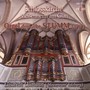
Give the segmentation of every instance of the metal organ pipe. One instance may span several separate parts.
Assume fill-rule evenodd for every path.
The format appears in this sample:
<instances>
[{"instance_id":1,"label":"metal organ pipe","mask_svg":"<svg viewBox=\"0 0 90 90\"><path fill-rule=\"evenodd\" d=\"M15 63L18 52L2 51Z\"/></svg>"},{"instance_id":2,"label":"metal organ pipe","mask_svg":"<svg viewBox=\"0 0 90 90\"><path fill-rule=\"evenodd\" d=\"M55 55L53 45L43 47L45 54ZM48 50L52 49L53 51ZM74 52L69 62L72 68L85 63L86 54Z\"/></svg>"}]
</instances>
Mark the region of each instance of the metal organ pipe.
<instances>
[{"instance_id":1,"label":"metal organ pipe","mask_svg":"<svg viewBox=\"0 0 90 90\"><path fill-rule=\"evenodd\" d=\"M56 71L57 75L56 73L56 79L59 80L61 79L62 68L61 63L57 58L56 60Z\"/></svg>"},{"instance_id":2,"label":"metal organ pipe","mask_svg":"<svg viewBox=\"0 0 90 90\"><path fill-rule=\"evenodd\" d=\"M48 62L49 67L48 65L48 67L49 71L48 69L49 73L48 71L49 74L49 78L48 76L49 80L53 80L53 67L52 60L51 58Z\"/></svg>"},{"instance_id":3,"label":"metal organ pipe","mask_svg":"<svg viewBox=\"0 0 90 90\"><path fill-rule=\"evenodd\" d=\"M47 74L48 76L48 62L44 60L43 59L42 69L42 73L41 80L47 80L48 79Z\"/></svg>"},{"instance_id":4,"label":"metal organ pipe","mask_svg":"<svg viewBox=\"0 0 90 90\"><path fill-rule=\"evenodd\" d=\"M55 59L54 58L50 58L49 63L49 80L54 81L55 77Z\"/></svg>"},{"instance_id":5,"label":"metal organ pipe","mask_svg":"<svg viewBox=\"0 0 90 90\"><path fill-rule=\"evenodd\" d=\"M27 45L27 50L29 48L31 51L33 48L34 42L36 38L37 34L38 36L38 31L34 29L30 31L29 37Z\"/></svg>"},{"instance_id":6,"label":"metal organ pipe","mask_svg":"<svg viewBox=\"0 0 90 90\"><path fill-rule=\"evenodd\" d=\"M34 80L37 81L37 73L38 63L38 59L36 58L34 66Z\"/></svg>"},{"instance_id":7,"label":"metal organ pipe","mask_svg":"<svg viewBox=\"0 0 90 90\"><path fill-rule=\"evenodd\" d=\"M63 31L61 30L57 30L55 33L55 34L57 37L59 48L62 55L67 55L68 53L68 48L67 50L66 45L64 39Z\"/></svg>"},{"instance_id":8,"label":"metal organ pipe","mask_svg":"<svg viewBox=\"0 0 90 90\"><path fill-rule=\"evenodd\" d=\"M43 59L39 58L37 69L37 80L40 80L41 78L41 70L42 64L42 60Z\"/></svg>"},{"instance_id":9,"label":"metal organ pipe","mask_svg":"<svg viewBox=\"0 0 90 90\"><path fill-rule=\"evenodd\" d=\"M45 37L44 45L45 43L45 49L49 48L48 47L48 37Z\"/></svg>"},{"instance_id":10,"label":"metal organ pipe","mask_svg":"<svg viewBox=\"0 0 90 90\"><path fill-rule=\"evenodd\" d=\"M55 68L55 59L54 57L52 62L53 66L53 77L55 80L55 73L56 75Z\"/></svg>"},{"instance_id":11,"label":"metal organ pipe","mask_svg":"<svg viewBox=\"0 0 90 90\"><path fill-rule=\"evenodd\" d=\"M31 59L30 62L30 66L28 72L28 80L34 80L34 71L35 59Z\"/></svg>"},{"instance_id":12,"label":"metal organ pipe","mask_svg":"<svg viewBox=\"0 0 90 90\"><path fill-rule=\"evenodd\" d=\"M26 49L29 36L27 33L24 37L24 41L23 39L22 43L20 47L20 50L25 50Z\"/></svg>"}]
</instances>

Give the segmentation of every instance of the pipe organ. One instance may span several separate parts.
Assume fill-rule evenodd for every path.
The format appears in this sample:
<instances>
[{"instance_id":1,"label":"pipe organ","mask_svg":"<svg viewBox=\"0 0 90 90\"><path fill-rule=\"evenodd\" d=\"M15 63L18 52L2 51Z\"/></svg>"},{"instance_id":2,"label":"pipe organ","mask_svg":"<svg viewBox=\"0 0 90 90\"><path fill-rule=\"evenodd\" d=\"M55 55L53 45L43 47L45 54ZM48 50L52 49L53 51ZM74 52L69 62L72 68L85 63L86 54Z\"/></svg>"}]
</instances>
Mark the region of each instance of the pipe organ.
<instances>
[{"instance_id":1,"label":"pipe organ","mask_svg":"<svg viewBox=\"0 0 90 90\"><path fill-rule=\"evenodd\" d=\"M61 81L65 80L65 75L63 67L63 63L65 60L66 66L72 58L71 57L69 61L68 57L71 55L68 55L70 50L72 50L71 44L69 39L67 35L61 30L57 30L55 33L55 36L51 37L46 36L42 38L42 37L39 36L39 32L38 31L33 29L29 33L25 35L20 47L14 58L14 60L12 64L12 66L18 65L17 66L23 65L27 67L26 80L33 81L31 80L36 81L41 81L39 80L45 81L49 80L50 81L60 80ZM17 54L20 58L17 61ZM18 62L15 64L13 63ZM61 58L58 57L60 56ZM25 56L26 58L24 58ZM74 64L76 64L75 62ZM27 62L26 60L27 59ZM22 62L24 63L21 63Z\"/></svg>"},{"instance_id":2,"label":"pipe organ","mask_svg":"<svg viewBox=\"0 0 90 90\"><path fill-rule=\"evenodd\" d=\"M42 50L50 49L53 50L59 50L62 55L68 54L68 49L66 48L70 46L71 47L69 44L67 47L66 42L69 42L67 41L66 40L62 30L57 30L55 33L56 37L52 39L54 40L51 40L51 38L47 36L46 36L42 38L38 35L38 31L36 30L31 30L28 37L25 37L25 41L24 39L23 42L20 48L22 49L22 50L26 48L26 49L37 50L41 49Z\"/></svg>"}]
</instances>

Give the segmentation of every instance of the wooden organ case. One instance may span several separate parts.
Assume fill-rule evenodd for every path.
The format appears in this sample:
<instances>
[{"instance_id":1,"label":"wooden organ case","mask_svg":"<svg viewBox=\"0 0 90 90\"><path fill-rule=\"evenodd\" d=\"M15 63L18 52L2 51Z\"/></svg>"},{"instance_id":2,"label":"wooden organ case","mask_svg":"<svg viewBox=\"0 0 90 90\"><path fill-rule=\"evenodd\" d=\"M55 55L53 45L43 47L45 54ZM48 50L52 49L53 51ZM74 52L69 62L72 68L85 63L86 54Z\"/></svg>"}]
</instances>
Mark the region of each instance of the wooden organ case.
<instances>
[{"instance_id":1,"label":"wooden organ case","mask_svg":"<svg viewBox=\"0 0 90 90\"><path fill-rule=\"evenodd\" d=\"M39 80L45 81L49 81L47 80L52 81L58 80L62 81L65 80L64 66L73 65L78 65L78 63L75 56L73 51L72 48L69 37L68 36L65 32L62 31L64 30L58 30L55 32L55 36L51 37L45 36L46 37L41 37L39 36L39 32L36 30L34 29L29 32L29 33L25 35L21 44L19 48L19 49L14 56L13 63L12 61L12 66L20 66L25 67L27 68L25 80L32 81L41 81Z\"/></svg>"}]
</instances>

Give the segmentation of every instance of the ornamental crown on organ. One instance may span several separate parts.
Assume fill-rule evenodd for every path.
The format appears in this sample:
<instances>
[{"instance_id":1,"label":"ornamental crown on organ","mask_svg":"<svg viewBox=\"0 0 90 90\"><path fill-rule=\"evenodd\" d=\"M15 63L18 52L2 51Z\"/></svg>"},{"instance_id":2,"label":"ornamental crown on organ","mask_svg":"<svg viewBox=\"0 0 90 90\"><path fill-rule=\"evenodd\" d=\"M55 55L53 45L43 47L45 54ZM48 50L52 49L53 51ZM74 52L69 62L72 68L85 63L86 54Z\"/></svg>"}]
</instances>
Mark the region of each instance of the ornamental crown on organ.
<instances>
[{"instance_id":1,"label":"ornamental crown on organ","mask_svg":"<svg viewBox=\"0 0 90 90\"><path fill-rule=\"evenodd\" d=\"M26 51L28 49L34 51L32 50L36 50L36 52L41 50L43 52L47 50L48 48L48 52L50 50L52 50L53 53L55 50L59 50L57 51L61 53L59 54L64 54L62 55L68 54L68 49L71 49L72 50L71 44L68 36L63 30L58 30L55 32L55 36L53 37L46 36L41 38L39 35L38 31L34 29L30 31L28 35L26 34L24 37L24 39L20 47L21 52L22 51Z\"/></svg>"}]
</instances>

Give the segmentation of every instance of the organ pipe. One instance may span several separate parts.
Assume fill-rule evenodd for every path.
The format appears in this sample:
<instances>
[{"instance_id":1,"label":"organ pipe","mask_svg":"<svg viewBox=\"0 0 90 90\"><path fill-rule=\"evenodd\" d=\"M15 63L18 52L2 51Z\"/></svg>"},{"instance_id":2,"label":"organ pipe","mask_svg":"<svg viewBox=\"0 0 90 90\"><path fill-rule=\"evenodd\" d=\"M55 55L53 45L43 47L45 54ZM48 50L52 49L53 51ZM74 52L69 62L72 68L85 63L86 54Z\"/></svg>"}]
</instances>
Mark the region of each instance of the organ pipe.
<instances>
[{"instance_id":1,"label":"organ pipe","mask_svg":"<svg viewBox=\"0 0 90 90\"><path fill-rule=\"evenodd\" d=\"M38 31L34 29L30 31L29 37L27 45L27 50L28 48L32 50L33 48L34 43L37 35L38 35Z\"/></svg>"},{"instance_id":2,"label":"organ pipe","mask_svg":"<svg viewBox=\"0 0 90 90\"><path fill-rule=\"evenodd\" d=\"M28 80L34 80L34 71L35 59L34 58L30 60L30 66L28 72L28 77L29 75Z\"/></svg>"},{"instance_id":3,"label":"organ pipe","mask_svg":"<svg viewBox=\"0 0 90 90\"><path fill-rule=\"evenodd\" d=\"M22 43L20 47L20 50L25 50L26 48L29 36L27 33L24 37L24 41L23 39Z\"/></svg>"},{"instance_id":4,"label":"organ pipe","mask_svg":"<svg viewBox=\"0 0 90 90\"><path fill-rule=\"evenodd\" d=\"M47 75L48 77L48 62L43 60L42 71L42 75L41 79L43 80L47 80L48 79Z\"/></svg>"},{"instance_id":5,"label":"organ pipe","mask_svg":"<svg viewBox=\"0 0 90 90\"><path fill-rule=\"evenodd\" d=\"M62 54L63 55L67 55L68 54L68 50L65 43L64 38L63 31L61 30L57 30L55 33L55 34L57 37L59 47L61 55Z\"/></svg>"},{"instance_id":6,"label":"organ pipe","mask_svg":"<svg viewBox=\"0 0 90 90\"><path fill-rule=\"evenodd\" d=\"M43 59L39 58L37 69L37 80L40 80L41 78L41 70L42 64L42 60Z\"/></svg>"},{"instance_id":7,"label":"organ pipe","mask_svg":"<svg viewBox=\"0 0 90 90\"><path fill-rule=\"evenodd\" d=\"M50 58L49 63L49 69L48 67L49 71L49 79L52 81L54 81L55 77L55 59L54 58Z\"/></svg>"},{"instance_id":8,"label":"organ pipe","mask_svg":"<svg viewBox=\"0 0 90 90\"><path fill-rule=\"evenodd\" d=\"M35 60L34 69L34 80L37 81L37 73L38 63L38 59Z\"/></svg>"}]
</instances>

